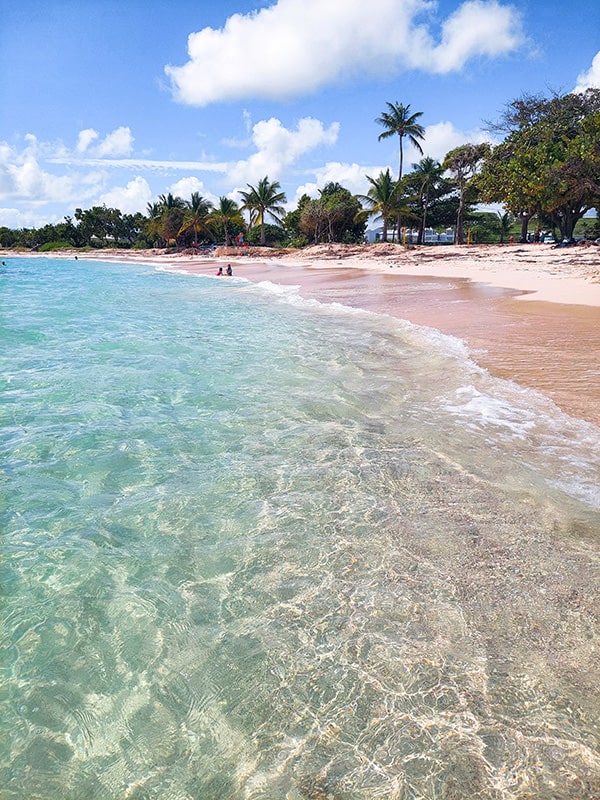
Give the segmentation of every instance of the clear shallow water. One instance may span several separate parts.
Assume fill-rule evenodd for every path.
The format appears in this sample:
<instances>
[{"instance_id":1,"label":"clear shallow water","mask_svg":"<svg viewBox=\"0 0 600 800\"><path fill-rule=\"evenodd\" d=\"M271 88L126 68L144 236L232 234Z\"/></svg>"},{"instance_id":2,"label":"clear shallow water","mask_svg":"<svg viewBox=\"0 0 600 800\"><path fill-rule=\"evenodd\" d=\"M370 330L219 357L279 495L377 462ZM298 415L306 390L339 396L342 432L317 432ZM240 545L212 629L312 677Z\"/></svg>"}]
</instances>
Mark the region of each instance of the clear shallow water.
<instances>
[{"instance_id":1,"label":"clear shallow water","mask_svg":"<svg viewBox=\"0 0 600 800\"><path fill-rule=\"evenodd\" d=\"M1 584L2 609L0 783L3 799L222 798L495 798L590 798L600 793L598 619L600 545L600 429L564 416L544 397L490 377L472 363L459 341L388 318L299 300L293 292L239 281L163 274L144 267L35 259L14 259L0 276L2 361Z\"/></svg>"}]
</instances>

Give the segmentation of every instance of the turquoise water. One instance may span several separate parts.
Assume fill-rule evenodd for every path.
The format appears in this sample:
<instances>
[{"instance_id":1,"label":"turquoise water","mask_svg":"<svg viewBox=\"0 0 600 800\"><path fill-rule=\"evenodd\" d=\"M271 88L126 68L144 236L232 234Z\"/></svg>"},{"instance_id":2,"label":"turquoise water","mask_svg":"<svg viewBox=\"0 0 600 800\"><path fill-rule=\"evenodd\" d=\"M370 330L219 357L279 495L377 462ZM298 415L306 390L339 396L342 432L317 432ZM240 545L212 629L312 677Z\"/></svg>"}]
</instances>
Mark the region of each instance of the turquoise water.
<instances>
[{"instance_id":1,"label":"turquoise water","mask_svg":"<svg viewBox=\"0 0 600 800\"><path fill-rule=\"evenodd\" d=\"M0 783L2 800L239 799L494 798L589 798L600 794L598 615L600 551L600 429L566 416L541 395L491 377L473 363L460 341L390 318L301 300L294 290L230 280L161 273L148 266L14 258L0 275L2 352L1 589L2 602Z\"/></svg>"}]
</instances>

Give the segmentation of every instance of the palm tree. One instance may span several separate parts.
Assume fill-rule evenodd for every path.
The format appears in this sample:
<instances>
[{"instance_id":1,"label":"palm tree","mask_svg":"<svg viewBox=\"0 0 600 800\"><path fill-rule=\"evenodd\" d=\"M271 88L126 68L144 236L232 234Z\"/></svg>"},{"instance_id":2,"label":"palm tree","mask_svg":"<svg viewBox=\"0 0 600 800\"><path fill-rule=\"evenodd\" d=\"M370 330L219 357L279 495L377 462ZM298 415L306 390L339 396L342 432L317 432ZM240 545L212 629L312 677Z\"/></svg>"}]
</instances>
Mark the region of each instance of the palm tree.
<instances>
[{"instance_id":1,"label":"palm tree","mask_svg":"<svg viewBox=\"0 0 600 800\"><path fill-rule=\"evenodd\" d=\"M244 226L244 221L237 203L233 200L222 195L216 208L212 210L209 216L210 222L223 231L225 246L229 247L231 243L231 236L229 230L229 225L233 223Z\"/></svg>"},{"instance_id":2,"label":"palm tree","mask_svg":"<svg viewBox=\"0 0 600 800\"><path fill-rule=\"evenodd\" d=\"M403 168L403 140L406 136L409 141L422 155L423 151L419 141L425 138L425 129L416 121L424 112L409 113L410 104L405 106L401 103L387 103L389 112L384 112L375 120L387 130L379 135L378 141L395 135L399 135L399 168L398 181L402 180Z\"/></svg>"},{"instance_id":3,"label":"palm tree","mask_svg":"<svg viewBox=\"0 0 600 800\"><path fill-rule=\"evenodd\" d=\"M182 223L184 211L186 204L183 198L170 194L160 195L157 202L147 204L147 212L150 218L150 223L149 227L152 234L156 235L162 239L167 243L172 239L176 238Z\"/></svg>"},{"instance_id":4,"label":"palm tree","mask_svg":"<svg viewBox=\"0 0 600 800\"><path fill-rule=\"evenodd\" d=\"M197 192L191 194L191 200L185 203L185 211L182 223L179 230L179 234L192 229L194 234L194 247L198 246L198 232L201 232L212 237L210 229L207 224L207 219L212 208L212 203Z\"/></svg>"},{"instance_id":5,"label":"palm tree","mask_svg":"<svg viewBox=\"0 0 600 800\"><path fill-rule=\"evenodd\" d=\"M157 205L162 211L174 209L184 209L186 206L186 201L182 198L178 196L173 196L170 192L166 195L162 194L159 196Z\"/></svg>"},{"instance_id":6,"label":"palm tree","mask_svg":"<svg viewBox=\"0 0 600 800\"><path fill-rule=\"evenodd\" d=\"M383 221L382 241L387 243L389 217L407 210L402 208L401 182L393 181L389 168L379 173L376 179L366 175L367 179L371 185L366 195L359 195L359 199L367 204L370 214L377 214Z\"/></svg>"},{"instance_id":7,"label":"palm tree","mask_svg":"<svg viewBox=\"0 0 600 800\"><path fill-rule=\"evenodd\" d=\"M513 215L509 212L502 213L501 211L497 211L500 223L500 244L504 243L504 237L509 236L512 225L514 221Z\"/></svg>"},{"instance_id":8,"label":"palm tree","mask_svg":"<svg viewBox=\"0 0 600 800\"><path fill-rule=\"evenodd\" d=\"M420 160L418 164L413 164L414 171L411 173L411 177L419 187L418 199L422 214L419 225L417 244L423 244L424 232L426 227L426 223L430 192L440 184L444 171L438 161L430 157L426 157Z\"/></svg>"},{"instance_id":9,"label":"palm tree","mask_svg":"<svg viewBox=\"0 0 600 800\"><path fill-rule=\"evenodd\" d=\"M282 204L286 202L286 194L280 190L281 186L277 181L270 183L267 176L258 182L257 187L247 184L250 191L241 191L240 193L244 200L242 208L250 210L251 222L255 220L260 224L260 245L264 246L266 241L264 226L266 213L281 223L281 219L278 215L282 214L285 210Z\"/></svg>"}]
</instances>

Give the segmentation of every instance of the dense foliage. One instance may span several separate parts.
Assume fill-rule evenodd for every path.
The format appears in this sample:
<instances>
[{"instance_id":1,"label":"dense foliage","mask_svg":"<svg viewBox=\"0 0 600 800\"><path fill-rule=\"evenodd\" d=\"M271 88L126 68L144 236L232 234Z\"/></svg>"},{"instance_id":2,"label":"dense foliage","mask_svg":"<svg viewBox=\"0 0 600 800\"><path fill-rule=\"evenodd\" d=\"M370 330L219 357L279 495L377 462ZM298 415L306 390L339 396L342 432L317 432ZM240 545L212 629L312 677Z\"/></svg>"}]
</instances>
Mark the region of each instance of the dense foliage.
<instances>
[{"instance_id":1,"label":"dense foliage","mask_svg":"<svg viewBox=\"0 0 600 800\"><path fill-rule=\"evenodd\" d=\"M327 183L316 198L302 195L295 209L285 211L287 199L278 182L265 177L241 193L241 206L229 197L220 197L217 205L195 192L189 200L166 193L147 206L147 213L124 214L117 209L100 206L75 210L74 217L66 216L62 222L33 229L0 228L0 246L47 250L63 248L139 247L199 247L213 243L241 243L294 246L325 242L362 243L369 218L382 224L380 240L406 241L406 230L419 245L432 239L431 231L452 229L455 243L506 241L517 225L522 242L531 238L530 225L534 220L536 239L542 229L553 230L558 238L571 240L577 223L592 209L598 210L600 195L600 89L589 89L585 92L545 97L525 96L510 103L499 121L489 127L492 133L503 137L496 145L467 143L451 150L441 162L427 156L403 174L403 141L407 140L421 153L426 130L418 121L423 112L411 112L409 104L387 103L387 109L375 121L385 128L378 140L399 136L399 172L397 181L387 169L374 176L365 176L369 185L366 195L354 195L338 183ZM495 203L503 208L496 214L476 210L479 203ZM595 234L599 234L597 221L592 223Z\"/></svg>"},{"instance_id":2,"label":"dense foliage","mask_svg":"<svg viewBox=\"0 0 600 800\"><path fill-rule=\"evenodd\" d=\"M493 149L485 160L476 182L481 199L486 202L499 202L522 222L521 240L526 241L529 221L536 215L541 221L545 218L560 231L561 238L571 240L576 222L589 211L598 208L600 193L600 89L589 89L583 93L574 93L549 99L527 96L513 102L509 105L496 129L506 135L505 139Z\"/></svg>"}]
</instances>

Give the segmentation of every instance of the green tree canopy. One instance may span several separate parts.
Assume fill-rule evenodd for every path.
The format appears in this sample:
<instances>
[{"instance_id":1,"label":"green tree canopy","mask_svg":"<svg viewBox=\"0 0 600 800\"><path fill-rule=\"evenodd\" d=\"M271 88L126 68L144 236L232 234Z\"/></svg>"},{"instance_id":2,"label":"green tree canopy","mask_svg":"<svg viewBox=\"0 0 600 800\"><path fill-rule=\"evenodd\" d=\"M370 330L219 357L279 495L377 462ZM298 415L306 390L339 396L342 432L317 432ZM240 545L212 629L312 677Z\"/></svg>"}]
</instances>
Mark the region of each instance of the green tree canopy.
<instances>
[{"instance_id":1,"label":"green tree canopy","mask_svg":"<svg viewBox=\"0 0 600 800\"><path fill-rule=\"evenodd\" d=\"M526 237L528 220L535 214L547 215L560 230L562 238L571 239L575 225L588 210L598 207L600 196L600 89L589 89L582 93L573 93L548 99L537 96L526 96L512 102L493 129L506 134L506 138L492 150L485 160L477 182L482 198L488 202L500 202L523 222L522 239Z\"/></svg>"},{"instance_id":2,"label":"green tree canopy","mask_svg":"<svg viewBox=\"0 0 600 800\"><path fill-rule=\"evenodd\" d=\"M402 214L413 216L406 205L401 181L393 181L389 168L379 173L376 178L366 175L370 185L366 195L361 195L360 199L367 205L367 215L375 214L377 219L381 219L383 223L382 241L387 243L389 221L390 217Z\"/></svg>"},{"instance_id":3,"label":"green tree canopy","mask_svg":"<svg viewBox=\"0 0 600 800\"><path fill-rule=\"evenodd\" d=\"M221 196L217 205L211 212L209 216L209 221L215 231L223 235L224 242L226 247L231 246L231 233L233 225L239 228L244 228L244 221L237 203L233 200L224 196Z\"/></svg>"},{"instance_id":4,"label":"green tree canopy","mask_svg":"<svg viewBox=\"0 0 600 800\"><path fill-rule=\"evenodd\" d=\"M359 199L338 183L329 181L319 193L319 199L308 199L303 202L298 225L301 232L306 236L309 241L318 242L344 242L348 243L359 242L363 240L365 227L365 220L357 216L363 208Z\"/></svg>"},{"instance_id":5,"label":"green tree canopy","mask_svg":"<svg viewBox=\"0 0 600 800\"><path fill-rule=\"evenodd\" d=\"M287 200L278 181L270 182L267 175L258 182L257 187L247 184L249 191L240 192L244 201L243 208L249 209L251 217L251 226L255 221L259 224L261 232L260 244L264 246L266 242L265 229L265 216L269 215L277 222L281 223L281 216L285 210L283 205Z\"/></svg>"},{"instance_id":6,"label":"green tree canopy","mask_svg":"<svg viewBox=\"0 0 600 800\"><path fill-rule=\"evenodd\" d=\"M444 170L450 170L456 182L459 202L457 211L455 241L458 244L464 244L464 223L469 197L469 190L474 189L474 184L471 183L481 161L490 152L490 145L486 143L475 144L469 143L455 148L446 154L443 165Z\"/></svg>"},{"instance_id":7,"label":"green tree canopy","mask_svg":"<svg viewBox=\"0 0 600 800\"><path fill-rule=\"evenodd\" d=\"M212 208L212 203L197 192L191 194L191 199L185 203L182 223L179 229L178 234L189 232L193 232L193 238L194 246L197 247L198 243L198 233L202 233L205 237L212 238L213 234L209 224L209 215Z\"/></svg>"}]
</instances>

